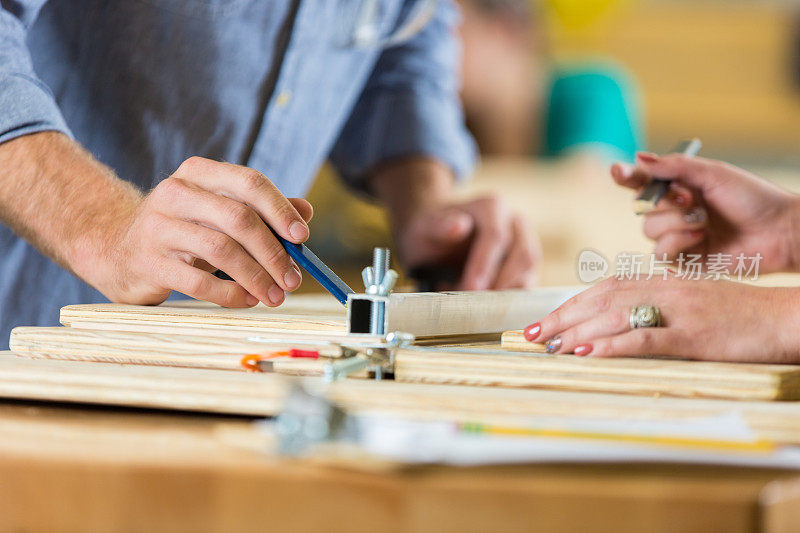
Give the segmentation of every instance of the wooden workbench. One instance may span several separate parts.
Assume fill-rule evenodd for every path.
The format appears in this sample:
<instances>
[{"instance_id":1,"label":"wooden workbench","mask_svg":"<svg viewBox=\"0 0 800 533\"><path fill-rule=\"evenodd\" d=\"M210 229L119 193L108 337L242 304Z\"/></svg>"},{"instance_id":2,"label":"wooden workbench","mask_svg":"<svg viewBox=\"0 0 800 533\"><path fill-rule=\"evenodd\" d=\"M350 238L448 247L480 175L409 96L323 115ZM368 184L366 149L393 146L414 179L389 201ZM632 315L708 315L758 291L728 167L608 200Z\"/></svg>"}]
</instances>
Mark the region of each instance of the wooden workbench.
<instances>
[{"instance_id":1,"label":"wooden workbench","mask_svg":"<svg viewBox=\"0 0 800 533\"><path fill-rule=\"evenodd\" d=\"M247 428L250 419L51 404L4 402L0 403L0 517L1 531L334 531L481 531L494 530L580 531L792 531L799 521L800 477L797 473L751 469L671 466L599 466L543 465L518 467L462 468L424 467L389 473L365 473L286 461L268 455L231 446L219 437L219 428Z\"/></svg>"}]
</instances>

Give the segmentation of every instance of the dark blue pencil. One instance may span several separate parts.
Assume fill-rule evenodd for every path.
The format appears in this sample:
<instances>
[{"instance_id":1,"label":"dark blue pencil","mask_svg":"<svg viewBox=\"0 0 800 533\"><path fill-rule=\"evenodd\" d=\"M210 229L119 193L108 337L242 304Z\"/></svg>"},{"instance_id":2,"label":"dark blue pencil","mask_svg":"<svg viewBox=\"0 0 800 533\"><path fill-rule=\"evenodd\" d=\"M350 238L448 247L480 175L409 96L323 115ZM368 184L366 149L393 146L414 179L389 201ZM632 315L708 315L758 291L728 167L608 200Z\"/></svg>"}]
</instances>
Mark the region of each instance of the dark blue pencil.
<instances>
[{"instance_id":1,"label":"dark blue pencil","mask_svg":"<svg viewBox=\"0 0 800 533\"><path fill-rule=\"evenodd\" d=\"M289 241L276 234L273 229L273 233L287 252L297 263L302 268L307 272L338 300L342 305L346 305L348 294L354 294L353 290L340 278L304 244L296 244ZM213 274L221 279L232 280L231 277L221 270L218 270Z\"/></svg>"}]
</instances>

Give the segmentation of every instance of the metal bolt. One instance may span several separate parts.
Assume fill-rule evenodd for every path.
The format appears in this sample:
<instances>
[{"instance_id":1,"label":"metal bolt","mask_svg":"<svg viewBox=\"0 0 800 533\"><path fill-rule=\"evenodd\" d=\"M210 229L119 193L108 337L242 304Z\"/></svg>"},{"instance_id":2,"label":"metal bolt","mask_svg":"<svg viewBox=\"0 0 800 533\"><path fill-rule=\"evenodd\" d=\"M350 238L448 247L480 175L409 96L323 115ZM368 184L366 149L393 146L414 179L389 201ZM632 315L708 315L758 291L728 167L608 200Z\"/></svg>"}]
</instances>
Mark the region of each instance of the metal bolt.
<instances>
[{"instance_id":1,"label":"metal bolt","mask_svg":"<svg viewBox=\"0 0 800 533\"><path fill-rule=\"evenodd\" d=\"M389 268L390 253L388 248L375 247L373 255L373 264L372 268L374 284L368 288L368 293L386 294L380 292L382 284ZM370 332L373 334L384 334L385 320L385 302L373 302L371 307L370 318Z\"/></svg>"},{"instance_id":2,"label":"metal bolt","mask_svg":"<svg viewBox=\"0 0 800 533\"><path fill-rule=\"evenodd\" d=\"M323 370L324 381L331 382L337 381L346 377L367 367L370 362L367 358L359 356L347 358L341 361L326 364Z\"/></svg>"},{"instance_id":3,"label":"metal bolt","mask_svg":"<svg viewBox=\"0 0 800 533\"><path fill-rule=\"evenodd\" d=\"M413 343L415 339L414 335L410 333L397 331L398 332L391 332L386 335L386 344L390 347L403 347L409 345Z\"/></svg>"},{"instance_id":4,"label":"metal bolt","mask_svg":"<svg viewBox=\"0 0 800 533\"><path fill-rule=\"evenodd\" d=\"M389 268L390 253L388 248L376 247L373 253L373 260L374 282L376 284L380 284Z\"/></svg>"}]
</instances>

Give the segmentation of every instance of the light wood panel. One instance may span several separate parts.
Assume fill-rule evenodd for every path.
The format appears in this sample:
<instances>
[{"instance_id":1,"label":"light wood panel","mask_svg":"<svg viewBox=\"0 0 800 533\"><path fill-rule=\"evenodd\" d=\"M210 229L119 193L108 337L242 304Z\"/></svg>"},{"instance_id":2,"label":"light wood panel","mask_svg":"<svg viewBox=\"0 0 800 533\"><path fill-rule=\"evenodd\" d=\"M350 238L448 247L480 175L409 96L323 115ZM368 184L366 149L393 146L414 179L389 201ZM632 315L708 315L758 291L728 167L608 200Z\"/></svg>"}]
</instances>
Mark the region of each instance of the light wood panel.
<instances>
[{"instance_id":1,"label":"light wood panel","mask_svg":"<svg viewBox=\"0 0 800 533\"><path fill-rule=\"evenodd\" d=\"M142 306L118 304L90 304L65 306L61 311L60 319L62 324L72 326L88 322L95 326L100 323L110 328L117 326L122 329L132 326L140 327L171 328L178 330L182 328L201 328L211 332L221 330L255 334L294 331L324 332L330 334L346 335L344 308L339 312L327 314L288 312L279 308L271 309L261 305L247 309L234 309L224 308L208 302L196 302L176 304L171 301L159 306Z\"/></svg>"},{"instance_id":2,"label":"light wood panel","mask_svg":"<svg viewBox=\"0 0 800 533\"><path fill-rule=\"evenodd\" d=\"M524 424L532 417L644 420L685 420L739 411L759 436L785 442L800 443L800 409L794 404L783 402L732 401L657 397L639 397L611 394L414 384L387 381L351 380L327 385L316 378L304 378L308 388L324 393L351 411L384 411L411 418L517 424ZM273 415L280 411L289 381L285 376L211 370L26 359L0 351L0 397L34 400L60 401L264 416Z\"/></svg>"},{"instance_id":3,"label":"light wood panel","mask_svg":"<svg viewBox=\"0 0 800 533\"><path fill-rule=\"evenodd\" d=\"M505 331L509 329L520 328L542 318L570 297L580 291L582 287L549 287L531 290L425 293L395 293L390 296L387 308L387 331L405 331L421 337L440 335L478 334Z\"/></svg>"},{"instance_id":4,"label":"light wood panel","mask_svg":"<svg viewBox=\"0 0 800 533\"><path fill-rule=\"evenodd\" d=\"M260 333L288 332L338 334L347 334L345 308L321 307L317 301L307 300L300 296L289 300L287 306L273 309L261 305L248 309L229 309L205 302L167 302L159 306L142 306L111 304L70 305L61 309L61 324L80 328L134 330L160 333L171 331L193 335L199 329L222 332L220 336ZM387 331L405 331L421 338L496 333L523 326L542 317L580 289L576 287L554 287L525 291L521 290L435 293L395 293L390 295L387 307Z\"/></svg>"},{"instance_id":5,"label":"light wood panel","mask_svg":"<svg viewBox=\"0 0 800 533\"><path fill-rule=\"evenodd\" d=\"M330 342L332 338L337 339L343 336L302 335L295 333L269 333L269 343L251 341L244 338L222 337L211 336L201 330L202 335L193 336L170 333L153 333L95 330L58 327L47 328L22 327L13 329L10 339L10 348L18 355L30 357L78 361L89 361L124 364L166 366L228 370L243 370L240 363L243 356L253 353L266 353L293 348L318 350L321 354L332 357L337 356L341 350ZM302 361L294 361L289 363L291 373L302 373ZM276 371L282 367L282 359L276 359ZM321 373L321 365L315 365L316 372ZM302 337L305 343L297 340Z\"/></svg>"},{"instance_id":6,"label":"light wood panel","mask_svg":"<svg viewBox=\"0 0 800 533\"><path fill-rule=\"evenodd\" d=\"M607 359L515 352L493 349L489 346L416 348L398 350L395 362L395 380L406 382L489 386L513 388L540 388L645 395L770 400L800 400L800 370L799 366L725 363L639 358ZM292 347L320 349L319 345L277 340L267 343L257 343L220 338L123 332L76 330L69 328L17 328L11 334L11 348L17 354L32 357L138 364L241 370L239 362L243 355L253 352L267 352ZM306 375L321 375L325 360L292 359L283 357L273 360L274 371L287 374ZM321 353L332 355L337 351L329 348Z\"/></svg>"},{"instance_id":7,"label":"light wood panel","mask_svg":"<svg viewBox=\"0 0 800 533\"><path fill-rule=\"evenodd\" d=\"M746 397L757 397L761 399L790 400L800 400L800 365L779 365L690 361L659 358L642 358L596 359L571 356L551 356L557 359L566 358L576 361L588 371L595 372L600 380L608 372L626 373L630 381L624 385L632 392L638 387L637 379L645 373L661 376L665 387L671 390L671 395L693 395L689 390L703 390L702 396L736 397L739 393ZM517 352L540 353L544 350L541 344L526 341L521 330L504 332L501 339L502 347L512 353ZM768 390L773 390L774 396L770 397Z\"/></svg>"},{"instance_id":8,"label":"light wood panel","mask_svg":"<svg viewBox=\"0 0 800 533\"><path fill-rule=\"evenodd\" d=\"M510 330L502 333L501 338L501 344L502 348L510 351L514 351L536 353L546 353L545 347L543 343L536 343L525 340L523 330Z\"/></svg>"}]
</instances>

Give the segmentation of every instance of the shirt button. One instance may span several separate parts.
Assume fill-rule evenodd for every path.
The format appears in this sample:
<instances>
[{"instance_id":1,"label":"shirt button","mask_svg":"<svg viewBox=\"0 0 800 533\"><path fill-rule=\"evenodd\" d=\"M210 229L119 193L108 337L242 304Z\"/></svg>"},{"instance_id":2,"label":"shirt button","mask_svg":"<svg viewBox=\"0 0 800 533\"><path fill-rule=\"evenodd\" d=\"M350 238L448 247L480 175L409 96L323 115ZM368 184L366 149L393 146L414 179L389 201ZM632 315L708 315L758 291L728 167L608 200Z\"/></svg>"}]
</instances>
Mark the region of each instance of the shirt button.
<instances>
[{"instance_id":1,"label":"shirt button","mask_svg":"<svg viewBox=\"0 0 800 533\"><path fill-rule=\"evenodd\" d=\"M282 108L289 104L291 99L292 95L291 91L283 91L278 94L276 98L276 103L277 107Z\"/></svg>"}]
</instances>

